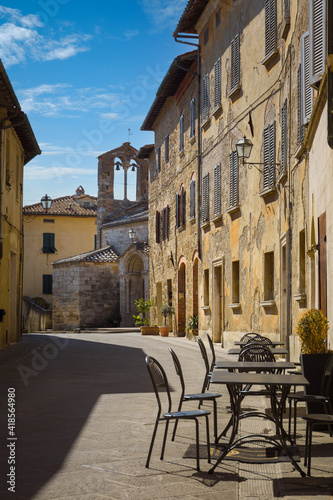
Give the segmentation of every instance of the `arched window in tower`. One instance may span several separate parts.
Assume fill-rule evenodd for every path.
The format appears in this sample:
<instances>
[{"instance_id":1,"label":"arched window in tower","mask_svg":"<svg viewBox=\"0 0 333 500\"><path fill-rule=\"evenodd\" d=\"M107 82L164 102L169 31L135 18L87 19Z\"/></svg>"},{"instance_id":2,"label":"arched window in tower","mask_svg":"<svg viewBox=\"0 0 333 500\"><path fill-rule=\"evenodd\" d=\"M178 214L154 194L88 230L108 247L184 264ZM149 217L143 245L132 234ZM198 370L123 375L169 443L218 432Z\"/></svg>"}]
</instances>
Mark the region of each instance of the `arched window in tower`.
<instances>
[{"instance_id":1,"label":"arched window in tower","mask_svg":"<svg viewBox=\"0 0 333 500\"><path fill-rule=\"evenodd\" d=\"M137 172L138 166L135 160L131 159L130 162L129 167L127 171L127 199L131 201L136 201L137 197Z\"/></svg>"},{"instance_id":2,"label":"arched window in tower","mask_svg":"<svg viewBox=\"0 0 333 500\"><path fill-rule=\"evenodd\" d=\"M123 200L124 198L124 177L125 179L123 164L120 158L116 157L114 160L114 199L119 200Z\"/></svg>"}]
</instances>

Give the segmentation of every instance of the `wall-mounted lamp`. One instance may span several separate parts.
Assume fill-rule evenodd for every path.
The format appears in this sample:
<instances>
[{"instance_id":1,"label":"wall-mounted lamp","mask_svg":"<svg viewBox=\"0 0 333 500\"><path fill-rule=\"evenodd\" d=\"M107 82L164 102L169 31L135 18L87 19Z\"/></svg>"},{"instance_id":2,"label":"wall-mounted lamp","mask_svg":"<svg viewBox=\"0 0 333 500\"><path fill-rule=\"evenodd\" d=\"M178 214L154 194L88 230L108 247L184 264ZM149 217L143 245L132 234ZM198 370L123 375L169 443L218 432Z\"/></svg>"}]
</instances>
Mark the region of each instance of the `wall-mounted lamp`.
<instances>
[{"instance_id":1,"label":"wall-mounted lamp","mask_svg":"<svg viewBox=\"0 0 333 500\"><path fill-rule=\"evenodd\" d=\"M51 197L46 194L46 195L41 198L41 202L43 209L47 211L47 210L51 208L52 202L53 201Z\"/></svg>"},{"instance_id":2,"label":"wall-mounted lamp","mask_svg":"<svg viewBox=\"0 0 333 500\"><path fill-rule=\"evenodd\" d=\"M259 163L252 162L248 162L244 161L250 157L253 145L253 144L250 139L247 139L245 135L242 140L241 138L236 144L236 148L238 156L242 161L244 165L248 165L250 169L253 165L259 172L263 174L263 171L259 169L256 165L269 165L280 166L280 163L273 163L269 162Z\"/></svg>"},{"instance_id":3,"label":"wall-mounted lamp","mask_svg":"<svg viewBox=\"0 0 333 500\"><path fill-rule=\"evenodd\" d=\"M128 232L130 240L133 242L135 240L136 236L136 231L134 229L130 229Z\"/></svg>"}]
</instances>

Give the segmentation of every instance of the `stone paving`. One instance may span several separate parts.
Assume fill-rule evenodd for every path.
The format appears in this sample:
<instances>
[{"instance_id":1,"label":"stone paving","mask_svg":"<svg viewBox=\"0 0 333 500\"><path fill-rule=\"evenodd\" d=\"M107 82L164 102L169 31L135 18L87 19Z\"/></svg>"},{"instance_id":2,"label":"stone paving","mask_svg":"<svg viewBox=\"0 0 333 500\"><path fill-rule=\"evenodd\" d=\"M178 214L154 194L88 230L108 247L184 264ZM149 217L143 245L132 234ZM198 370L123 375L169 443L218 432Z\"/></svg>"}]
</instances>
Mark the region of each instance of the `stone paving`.
<instances>
[{"instance_id":1,"label":"stone paving","mask_svg":"<svg viewBox=\"0 0 333 500\"><path fill-rule=\"evenodd\" d=\"M117 333L86 333L36 334L24 335L21 342L0 350L0 499L64 500L133 499L139 500L184 498L188 499L267 500L278 498L298 500L308 497L319 499L333 498L333 439L325 432L314 434L312 477L302 478L289 461L273 464L251 464L228 460L219 465L213 475L207 474L210 466L203 457L200 462L201 472L195 471L195 458L184 458L185 453L194 441L194 422L180 422L175 442L168 440L164 460L159 459L163 423L159 429L149 469L144 468L157 409L156 400L145 364L146 353L156 357L165 368L173 391L173 401L178 404L179 384L168 349L171 345L180 359L184 372L187 392L199 392L203 380L204 366L197 344L182 338L143 336L136 332ZM7 420L7 402L8 388L15 388L16 415L14 435L8 439ZM218 401L220 430L230 418L229 398L226 389L221 387L222 396ZM274 432L265 421L245 419L240 432ZM15 493L8 491L9 469L8 459L14 459L15 463L11 478L15 487ZM298 442L301 458L304 452L304 425L300 422ZM216 346L218 359L227 359L226 350ZM268 405L264 397L255 399L255 405ZM204 427L200 426L202 442L205 438ZM246 405L251 406L254 401L246 401ZM216 384L211 390L220 390Z\"/></svg>"}]
</instances>

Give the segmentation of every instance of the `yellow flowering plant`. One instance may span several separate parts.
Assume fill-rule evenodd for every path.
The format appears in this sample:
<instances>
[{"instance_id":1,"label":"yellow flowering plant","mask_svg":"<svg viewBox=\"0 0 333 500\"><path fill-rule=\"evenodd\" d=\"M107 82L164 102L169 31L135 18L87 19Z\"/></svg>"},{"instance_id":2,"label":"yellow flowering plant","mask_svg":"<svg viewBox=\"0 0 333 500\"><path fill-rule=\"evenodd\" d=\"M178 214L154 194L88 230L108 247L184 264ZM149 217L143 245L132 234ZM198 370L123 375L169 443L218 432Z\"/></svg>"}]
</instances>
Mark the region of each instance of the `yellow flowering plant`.
<instances>
[{"instance_id":1,"label":"yellow flowering plant","mask_svg":"<svg viewBox=\"0 0 333 500\"><path fill-rule=\"evenodd\" d=\"M327 339L329 326L329 322L321 310L313 308L303 314L299 320L296 331L301 343L301 352L307 354L320 353L324 353L328 352L327 345Z\"/></svg>"}]
</instances>

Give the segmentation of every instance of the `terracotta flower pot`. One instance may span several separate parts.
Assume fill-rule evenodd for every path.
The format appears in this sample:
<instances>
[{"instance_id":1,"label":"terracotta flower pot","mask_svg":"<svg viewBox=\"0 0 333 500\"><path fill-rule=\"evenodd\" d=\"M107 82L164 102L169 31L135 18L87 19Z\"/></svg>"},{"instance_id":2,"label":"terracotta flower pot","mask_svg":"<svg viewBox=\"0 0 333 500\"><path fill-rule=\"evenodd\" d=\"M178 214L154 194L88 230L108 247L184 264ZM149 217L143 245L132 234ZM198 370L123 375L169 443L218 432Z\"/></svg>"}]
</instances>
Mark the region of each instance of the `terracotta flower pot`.
<instances>
[{"instance_id":1,"label":"terracotta flower pot","mask_svg":"<svg viewBox=\"0 0 333 500\"><path fill-rule=\"evenodd\" d=\"M168 326L160 326L159 329L160 335L163 336L167 336L169 335L170 327Z\"/></svg>"}]
</instances>

